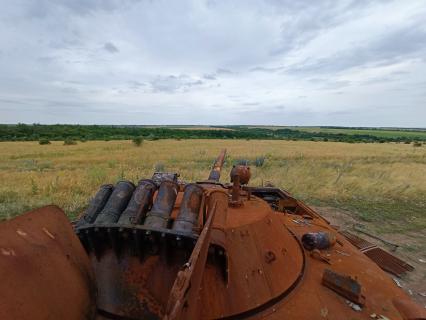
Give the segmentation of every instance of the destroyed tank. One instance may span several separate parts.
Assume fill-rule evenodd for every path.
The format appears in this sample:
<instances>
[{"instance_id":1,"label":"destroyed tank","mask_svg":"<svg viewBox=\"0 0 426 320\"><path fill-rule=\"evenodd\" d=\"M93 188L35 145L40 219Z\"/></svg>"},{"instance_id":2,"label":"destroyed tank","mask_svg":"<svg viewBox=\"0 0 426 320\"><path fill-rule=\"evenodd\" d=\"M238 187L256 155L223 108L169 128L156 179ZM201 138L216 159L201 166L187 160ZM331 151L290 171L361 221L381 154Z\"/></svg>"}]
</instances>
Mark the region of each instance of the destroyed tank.
<instances>
[{"instance_id":1,"label":"destroyed tank","mask_svg":"<svg viewBox=\"0 0 426 320\"><path fill-rule=\"evenodd\" d=\"M50 206L37 209L0 224L0 285L2 296L0 300L0 319L93 319L97 320L174 319L261 319L270 320L293 319L426 319L425 309L415 303L380 266L391 273L410 268L397 259L380 265L385 251L373 254L376 247L350 233L339 232L323 217L285 191L275 187L249 187L250 170L245 166L233 166L231 177L232 183L220 183L219 179L225 156L225 149L216 160L207 180L192 183L178 182L178 174L156 172L151 179L142 179L136 186L128 180L101 187L77 221L70 223L60 207Z\"/></svg>"}]
</instances>

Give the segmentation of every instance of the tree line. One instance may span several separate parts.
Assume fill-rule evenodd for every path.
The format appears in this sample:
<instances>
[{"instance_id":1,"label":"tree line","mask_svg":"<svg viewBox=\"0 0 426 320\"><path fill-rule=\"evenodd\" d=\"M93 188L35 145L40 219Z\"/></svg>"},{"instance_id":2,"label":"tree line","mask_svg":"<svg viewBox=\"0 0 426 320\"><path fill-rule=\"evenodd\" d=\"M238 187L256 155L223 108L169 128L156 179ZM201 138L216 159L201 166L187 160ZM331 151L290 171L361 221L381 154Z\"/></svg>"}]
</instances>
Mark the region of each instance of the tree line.
<instances>
[{"instance_id":1,"label":"tree line","mask_svg":"<svg viewBox=\"0 0 426 320\"><path fill-rule=\"evenodd\" d=\"M215 128L214 130L190 128L181 129L169 127L120 126L114 125L68 125L58 124L54 125L28 124L24 124L8 125L4 124L0 126L0 141L58 141L73 140L77 141L100 140L131 140L137 137L147 140L170 139L255 139L288 140L332 141L358 143L357 142L371 143L400 142L408 143L413 142L419 142L423 140L421 136L415 137L398 136L397 130L394 136L386 137L380 137L369 134L338 133L322 132L310 132L293 129L282 128L278 129L258 128L253 128L241 126L230 126L226 129Z\"/></svg>"}]
</instances>

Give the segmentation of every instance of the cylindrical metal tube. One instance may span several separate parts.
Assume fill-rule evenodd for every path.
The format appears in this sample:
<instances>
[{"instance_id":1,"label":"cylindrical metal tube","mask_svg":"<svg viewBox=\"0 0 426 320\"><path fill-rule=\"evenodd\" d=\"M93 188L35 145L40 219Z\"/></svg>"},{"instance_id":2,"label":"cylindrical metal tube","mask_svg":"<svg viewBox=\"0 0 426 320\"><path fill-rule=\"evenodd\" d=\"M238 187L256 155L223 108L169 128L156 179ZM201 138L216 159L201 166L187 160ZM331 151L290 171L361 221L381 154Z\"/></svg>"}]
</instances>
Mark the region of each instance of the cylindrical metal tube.
<instances>
[{"instance_id":1,"label":"cylindrical metal tube","mask_svg":"<svg viewBox=\"0 0 426 320\"><path fill-rule=\"evenodd\" d=\"M144 218L151 205L152 205L153 197L156 187L155 183L149 179L143 179L145 180L140 180L126 208L121 215L117 223L124 224L140 224Z\"/></svg>"},{"instance_id":2,"label":"cylindrical metal tube","mask_svg":"<svg viewBox=\"0 0 426 320\"><path fill-rule=\"evenodd\" d=\"M219 181L220 177L221 170L223 166L225 159L226 153L226 149L223 149L215 161L209 175L208 180L215 181Z\"/></svg>"},{"instance_id":3,"label":"cylindrical metal tube","mask_svg":"<svg viewBox=\"0 0 426 320\"><path fill-rule=\"evenodd\" d=\"M108 201L103 209L99 214L95 222L98 223L113 223L117 222L121 214L126 207L129 201L132 196L135 187L133 183L129 181L119 181L116 185L114 190L108 200Z\"/></svg>"},{"instance_id":4,"label":"cylindrical metal tube","mask_svg":"<svg viewBox=\"0 0 426 320\"><path fill-rule=\"evenodd\" d=\"M156 228L167 228L168 221L176 200L178 191L178 185L175 181L165 180L160 185L157 196L155 200L151 211L147 215L144 224L146 226Z\"/></svg>"},{"instance_id":5,"label":"cylindrical metal tube","mask_svg":"<svg viewBox=\"0 0 426 320\"><path fill-rule=\"evenodd\" d=\"M232 202L234 203L238 203L240 200L240 176L237 174L236 173L233 177L232 195Z\"/></svg>"},{"instance_id":6,"label":"cylindrical metal tube","mask_svg":"<svg viewBox=\"0 0 426 320\"><path fill-rule=\"evenodd\" d=\"M196 231L196 228L198 224L198 218L202 201L203 193L203 189L200 185L196 184L189 184L185 186L183 198L181 204L179 213L175 221L174 221L172 229L176 231L192 233Z\"/></svg>"},{"instance_id":7,"label":"cylindrical metal tube","mask_svg":"<svg viewBox=\"0 0 426 320\"><path fill-rule=\"evenodd\" d=\"M102 185L98 191L95 196L90 202L88 207L83 215L76 224L76 228L87 224L93 223L96 219L98 215L104 207L108 200L112 192L113 192L114 186L110 184Z\"/></svg>"}]
</instances>

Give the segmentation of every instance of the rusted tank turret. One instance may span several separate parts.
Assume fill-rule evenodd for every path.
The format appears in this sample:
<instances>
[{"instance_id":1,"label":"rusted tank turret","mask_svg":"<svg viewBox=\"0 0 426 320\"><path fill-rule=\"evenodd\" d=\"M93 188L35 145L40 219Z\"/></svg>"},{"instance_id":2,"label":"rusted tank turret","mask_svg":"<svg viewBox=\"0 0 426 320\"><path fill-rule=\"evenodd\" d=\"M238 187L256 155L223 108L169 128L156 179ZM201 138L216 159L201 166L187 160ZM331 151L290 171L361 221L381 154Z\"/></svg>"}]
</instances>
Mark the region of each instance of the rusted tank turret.
<instances>
[{"instance_id":1,"label":"rusted tank turret","mask_svg":"<svg viewBox=\"0 0 426 320\"><path fill-rule=\"evenodd\" d=\"M426 319L426 310L412 301L374 261L374 257L367 254L372 248L348 234L336 231L324 218L285 191L274 187L249 187L250 170L247 166L233 167L231 175L232 183L220 183L220 175L226 153L224 149L216 160L207 180L189 183L177 181L178 174L155 173L152 179L142 179L136 187L131 181L122 181L114 185L102 186L79 219L72 226L59 208L52 206L38 209L0 224L0 287L3 293L0 302L0 319L127 319L264 319L268 320L301 319Z\"/></svg>"}]
</instances>

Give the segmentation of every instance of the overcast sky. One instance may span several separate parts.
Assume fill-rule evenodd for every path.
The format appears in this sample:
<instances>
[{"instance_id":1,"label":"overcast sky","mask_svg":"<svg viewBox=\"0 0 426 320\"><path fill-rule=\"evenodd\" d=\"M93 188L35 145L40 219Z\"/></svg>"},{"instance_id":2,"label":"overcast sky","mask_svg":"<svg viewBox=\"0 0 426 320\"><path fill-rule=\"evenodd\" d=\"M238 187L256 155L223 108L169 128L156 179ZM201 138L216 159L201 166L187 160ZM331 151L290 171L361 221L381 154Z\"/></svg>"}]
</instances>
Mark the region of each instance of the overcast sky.
<instances>
[{"instance_id":1,"label":"overcast sky","mask_svg":"<svg viewBox=\"0 0 426 320\"><path fill-rule=\"evenodd\" d=\"M386 126L426 127L426 0L372 1L256 0L224 1L50 0L0 0L0 123L58 123L107 124L253 124L298 125Z\"/></svg>"}]
</instances>

